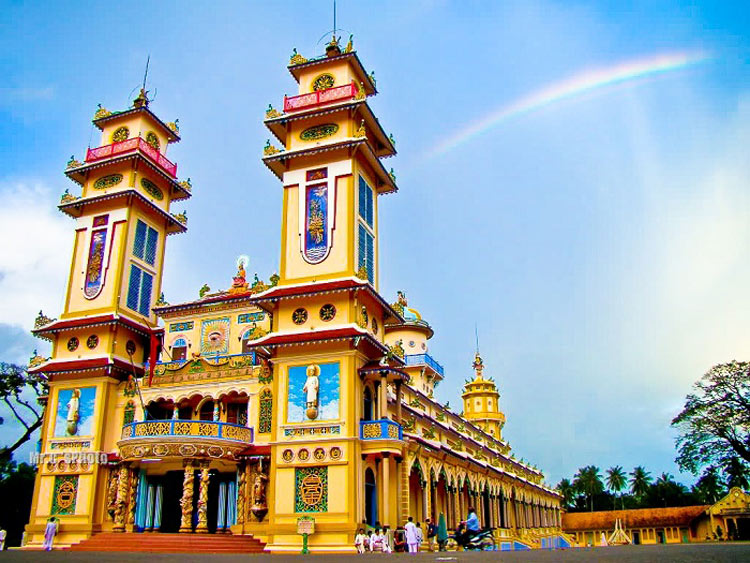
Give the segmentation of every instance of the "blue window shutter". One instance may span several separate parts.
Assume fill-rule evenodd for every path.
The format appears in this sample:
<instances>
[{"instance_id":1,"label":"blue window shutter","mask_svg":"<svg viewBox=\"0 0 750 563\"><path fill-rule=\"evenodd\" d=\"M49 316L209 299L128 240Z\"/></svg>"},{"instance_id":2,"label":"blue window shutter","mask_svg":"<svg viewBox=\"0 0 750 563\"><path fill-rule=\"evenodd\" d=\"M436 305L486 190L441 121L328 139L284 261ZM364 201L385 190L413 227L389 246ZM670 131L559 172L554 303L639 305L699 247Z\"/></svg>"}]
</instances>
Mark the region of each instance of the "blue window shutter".
<instances>
[{"instance_id":1,"label":"blue window shutter","mask_svg":"<svg viewBox=\"0 0 750 563\"><path fill-rule=\"evenodd\" d=\"M366 237L367 233L364 226L361 224L359 224L358 243L358 269L366 265Z\"/></svg>"},{"instance_id":2,"label":"blue window shutter","mask_svg":"<svg viewBox=\"0 0 750 563\"><path fill-rule=\"evenodd\" d=\"M155 229L148 227L148 233L146 242L145 255L144 260L149 264L153 265L155 262L157 245L158 237L158 233Z\"/></svg>"},{"instance_id":3,"label":"blue window shutter","mask_svg":"<svg viewBox=\"0 0 750 563\"><path fill-rule=\"evenodd\" d=\"M374 237L370 234L366 232L367 248L367 255L366 259L367 263L368 278L371 283L374 283Z\"/></svg>"},{"instance_id":4,"label":"blue window shutter","mask_svg":"<svg viewBox=\"0 0 750 563\"><path fill-rule=\"evenodd\" d=\"M366 220L369 226L373 228L373 217L374 213L373 206L373 190L368 186L366 186L367 207L367 211Z\"/></svg>"},{"instance_id":5,"label":"blue window shutter","mask_svg":"<svg viewBox=\"0 0 750 563\"><path fill-rule=\"evenodd\" d=\"M144 259L144 254L146 238L147 226L143 221L139 220L138 219L136 227L133 251L133 253L136 257L140 259Z\"/></svg>"},{"instance_id":6,"label":"blue window shutter","mask_svg":"<svg viewBox=\"0 0 750 563\"><path fill-rule=\"evenodd\" d=\"M367 196L368 186L364 180L360 175L359 180L359 216L366 220L367 212Z\"/></svg>"},{"instance_id":7,"label":"blue window shutter","mask_svg":"<svg viewBox=\"0 0 750 563\"><path fill-rule=\"evenodd\" d=\"M128 308L134 311L138 311L141 277L141 271L136 265L131 265L131 268L129 282L127 298L126 304Z\"/></svg>"},{"instance_id":8,"label":"blue window shutter","mask_svg":"<svg viewBox=\"0 0 750 563\"><path fill-rule=\"evenodd\" d=\"M143 272L142 277L139 308L138 309L141 314L145 316L149 316L151 312L150 309L153 280L153 276L147 272Z\"/></svg>"}]
</instances>

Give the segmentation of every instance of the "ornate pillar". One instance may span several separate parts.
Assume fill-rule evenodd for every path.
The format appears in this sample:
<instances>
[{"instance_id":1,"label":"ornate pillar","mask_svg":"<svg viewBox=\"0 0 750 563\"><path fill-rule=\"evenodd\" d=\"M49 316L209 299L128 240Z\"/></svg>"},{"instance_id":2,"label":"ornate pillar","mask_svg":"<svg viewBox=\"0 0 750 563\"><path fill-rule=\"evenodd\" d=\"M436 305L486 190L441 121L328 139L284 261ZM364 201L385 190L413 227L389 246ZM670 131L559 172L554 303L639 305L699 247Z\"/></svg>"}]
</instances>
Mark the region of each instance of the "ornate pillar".
<instances>
[{"instance_id":1,"label":"ornate pillar","mask_svg":"<svg viewBox=\"0 0 750 563\"><path fill-rule=\"evenodd\" d=\"M399 424L401 424L402 410L402 383L399 379L395 382L396 388L396 417Z\"/></svg>"},{"instance_id":2,"label":"ornate pillar","mask_svg":"<svg viewBox=\"0 0 750 563\"><path fill-rule=\"evenodd\" d=\"M138 482L139 476L137 470L131 468L129 472L130 488L128 502L128 512L127 523L132 532L135 522L136 506L137 502Z\"/></svg>"},{"instance_id":3,"label":"ornate pillar","mask_svg":"<svg viewBox=\"0 0 750 563\"><path fill-rule=\"evenodd\" d=\"M236 524L236 481L229 481L227 488L227 527L229 527Z\"/></svg>"},{"instance_id":4,"label":"ornate pillar","mask_svg":"<svg viewBox=\"0 0 750 563\"><path fill-rule=\"evenodd\" d=\"M245 461L239 463L238 468L236 504L236 523L240 525L244 524L245 521L246 507L245 495L246 491L246 478Z\"/></svg>"},{"instance_id":5,"label":"ornate pillar","mask_svg":"<svg viewBox=\"0 0 750 563\"><path fill-rule=\"evenodd\" d=\"M383 453L382 473L383 485L382 489L383 493L383 497L381 502L383 509L383 516L381 522L382 526L389 525L391 516L390 509L390 493L389 495L390 487L390 457L389 453ZM391 527L395 529L395 525Z\"/></svg>"},{"instance_id":6,"label":"ornate pillar","mask_svg":"<svg viewBox=\"0 0 750 563\"><path fill-rule=\"evenodd\" d=\"M402 459L399 463L400 491L400 500L399 513L397 525L404 525L409 514L409 502L410 498L409 491L409 482L408 463L406 459Z\"/></svg>"},{"instance_id":7,"label":"ornate pillar","mask_svg":"<svg viewBox=\"0 0 750 563\"><path fill-rule=\"evenodd\" d=\"M180 501L182 510L180 532L192 532L193 497L194 481L194 470L192 460L184 460L184 467L183 493Z\"/></svg>"},{"instance_id":8,"label":"ornate pillar","mask_svg":"<svg viewBox=\"0 0 750 563\"><path fill-rule=\"evenodd\" d=\"M387 395L387 371L383 371L381 374L381 382L379 388L380 402L380 419L387 419L388 406Z\"/></svg>"},{"instance_id":9,"label":"ornate pillar","mask_svg":"<svg viewBox=\"0 0 750 563\"><path fill-rule=\"evenodd\" d=\"M159 531L161 523L162 508L163 486L160 484L156 486L156 491L154 503L154 512L153 531Z\"/></svg>"},{"instance_id":10,"label":"ornate pillar","mask_svg":"<svg viewBox=\"0 0 750 563\"><path fill-rule=\"evenodd\" d=\"M454 529L458 524L458 522L462 519L461 510L461 502L459 490L455 485L453 489L454 511Z\"/></svg>"},{"instance_id":11,"label":"ornate pillar","mask_svg":"<svg viewBox=\"0 0 750 563\"><path fill-rule=\"evenodd\" d=\"M127 463L122 462L119 469L116 502L115 501L114 522L113 531L118 532L124 532L127 516L129 488L130 483L129 474Z\"/></svg>"},{"instance_id":12,"label":"ornate pillar","mask_svg":"<svg viewBox=\"0 0 750 563\"><path fill-rule=\"evenodd\" d=\"M149 483L146 504L146 512L144 528L147 531L152 531L154 526L154 506L155 486Z\"/></svg>"},{"instance_id":13,"label":"ornate pillar","mask_svg":"<svg viewBox=\"0 0 750 563\"><path fill-rule=\"evenodd\" d=\"M208 463L204 463L200 471L199 491L198 506L197 505L198 520L196 528L196 533L208 533L207 518L208 491L209 477L209 472Z\"/></svg>"}]
</instances>

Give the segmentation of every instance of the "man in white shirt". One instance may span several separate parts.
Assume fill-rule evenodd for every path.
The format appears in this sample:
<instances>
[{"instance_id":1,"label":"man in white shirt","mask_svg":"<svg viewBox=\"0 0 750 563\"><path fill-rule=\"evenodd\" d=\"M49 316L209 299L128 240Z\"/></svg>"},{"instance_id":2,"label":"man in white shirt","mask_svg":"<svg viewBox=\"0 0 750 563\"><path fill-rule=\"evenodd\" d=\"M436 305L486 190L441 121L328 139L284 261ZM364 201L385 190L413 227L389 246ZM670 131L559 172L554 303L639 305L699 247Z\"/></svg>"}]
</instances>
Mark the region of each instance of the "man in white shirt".
<instances>
[{"instance_id":1,"label":"man in white shirt","mask_svg":"<svg viewBox=\"0 0 750 563\"><path fill-rule=\"evenodd\" d=\"M409 553L418 553L419 538L417 528L413 521L413 517L409 516L408 521L405 526L405 530L406 540L408 548Z\"/></svg>"}]
</instances>

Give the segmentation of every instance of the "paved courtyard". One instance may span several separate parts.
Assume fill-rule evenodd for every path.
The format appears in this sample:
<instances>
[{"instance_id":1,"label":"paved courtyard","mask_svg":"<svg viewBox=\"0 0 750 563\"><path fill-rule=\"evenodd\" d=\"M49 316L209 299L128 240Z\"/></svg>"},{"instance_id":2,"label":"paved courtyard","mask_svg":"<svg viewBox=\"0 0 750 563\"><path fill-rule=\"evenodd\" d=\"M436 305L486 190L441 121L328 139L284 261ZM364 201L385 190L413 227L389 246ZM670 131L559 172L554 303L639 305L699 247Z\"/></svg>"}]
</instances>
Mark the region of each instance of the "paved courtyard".
<instances>
[{"instance_id":1,"label":"paved courtyard","mask_svg":"<svg viewBox=\"0 0 750 563\"><path fill-rule=\"evenodd\" d=\"M663 546L627 546L603 548L581 548L557 551L501 552L460 552L381 555L377 554L360 556L354 555L285 556L259 555L214 555L76 552L54 551L49 553L37 552L6 551L0 554L2 562L36 563L41 561L106 563L138 561L153 563L171 562L224 563L247 561L271 561L279 563L286 562L319 561L352 562L381 561L385 559L410 560L421 562L457 563L463 562L502 561L525 563L530 562L573 562L577 561L616 562L665 562L669 561L705 563L720 562L750 562L750 543L732 543L728 544L698 544Z\"/></svg>"}]
</instances>

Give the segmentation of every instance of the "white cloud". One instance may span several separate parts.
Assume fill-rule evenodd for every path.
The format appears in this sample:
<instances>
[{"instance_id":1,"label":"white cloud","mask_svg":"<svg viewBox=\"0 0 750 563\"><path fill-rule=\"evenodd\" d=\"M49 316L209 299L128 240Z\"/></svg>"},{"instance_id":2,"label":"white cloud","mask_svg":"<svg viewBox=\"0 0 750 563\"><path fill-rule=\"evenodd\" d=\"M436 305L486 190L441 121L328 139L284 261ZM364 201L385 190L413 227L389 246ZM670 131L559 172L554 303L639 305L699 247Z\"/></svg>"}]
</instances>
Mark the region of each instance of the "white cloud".
<instances>
[{"instance_id":1,"label":"white cloud","mask_svg":"<svg viewBox=\"0 0 750 563\"><path fill-rule=\"evenodd\" d=\"M73 223L54 208L52 189L38 183L0 181L0 195L4 204L0 209L0 308L0 318L4 323L30 329L36 316L41 308L48 316L57 317L61 311L70 259L73 236Z\"/></svg>"}]
</instances>

